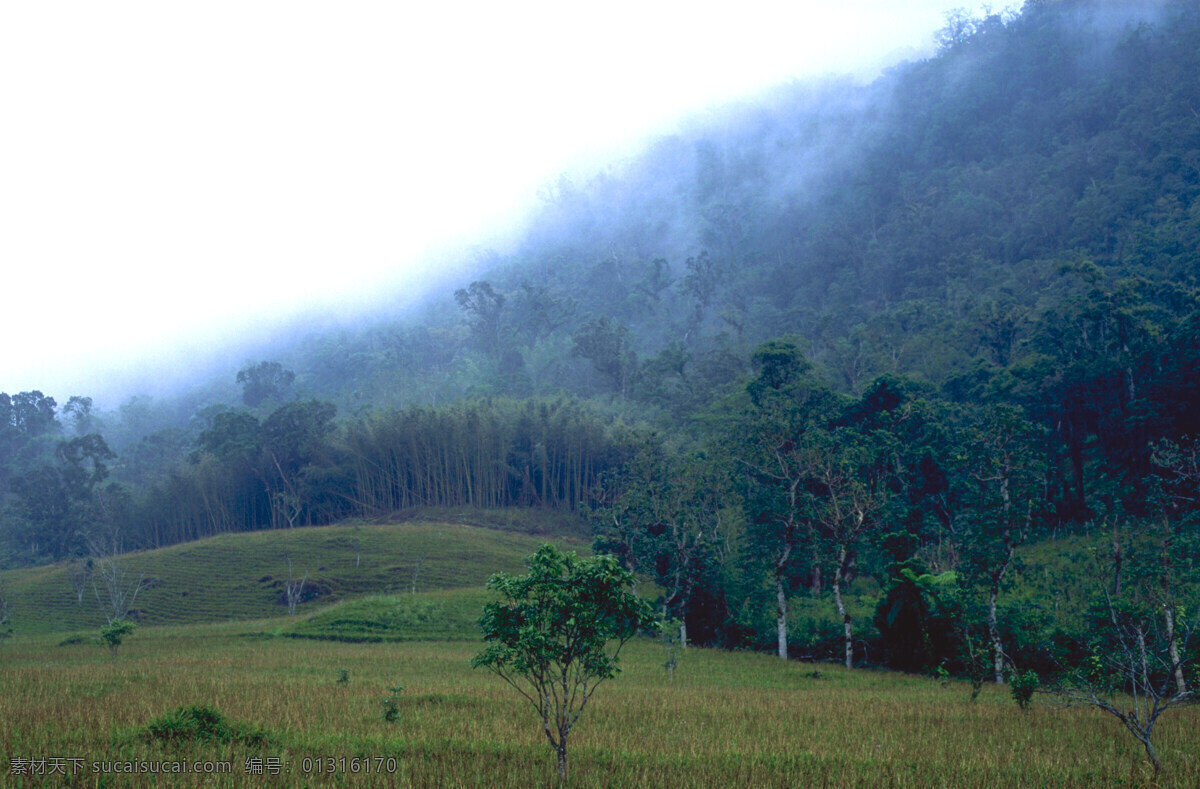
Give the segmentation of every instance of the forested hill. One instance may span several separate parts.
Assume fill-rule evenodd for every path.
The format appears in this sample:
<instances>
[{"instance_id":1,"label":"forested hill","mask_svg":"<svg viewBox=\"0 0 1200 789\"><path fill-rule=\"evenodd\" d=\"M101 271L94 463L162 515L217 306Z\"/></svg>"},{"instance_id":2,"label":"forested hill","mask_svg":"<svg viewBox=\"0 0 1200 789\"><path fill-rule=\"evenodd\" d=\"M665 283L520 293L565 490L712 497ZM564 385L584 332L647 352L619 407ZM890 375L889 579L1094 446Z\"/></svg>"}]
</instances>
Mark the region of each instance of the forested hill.
<instances>
[{"instance_id":1,"label":"forested hill","mask_svg":"<svg viewBox=\"0 0 1200 789\"><path fill-rule=\"evenodd\" d=\"M855 392L883 373L904 374L973 398L1047 356L1072 354L1054 337L1083 331L1073 322L1098 310L1133 310L1149 341L1190 310L1200 218L1196 204L1200 108L1196 9L1188 2L1132 8L1092 2L1031 3L1016 18L953 19L937 57L896 68L866 87L842 83L782 86L752 102L713 111L586 184L562 181L546 192L547 203L515 250L485 254L476 281L430 305L423 319L380 323L369 330L323 335L277 354L308 391L354 409L364 404L440 403L465 396L606 395L664 408L674 421L711 399L718 388L748 371L749 352L762 340L793 333L836 388Z\"/></svg>"},{"instance_id":2,"label":"forested hill","mask_svg":"<svg viewBox=\"0 0 1200 789\"><path fill-rule=\"evenodd\" d=\"M1027 3L1019 14L949 18L936 56L894 68L867 86L838 81L790 85L698 117L587 182L559 181L514 247L478 255L470 278L420 311L282 345L187 397L132 399L111 413L97 413L83 396L62 405L36 391L0 396L0 534L8 564L62 560L107 545L160 546L222 532L327 523L424 506L533 507L593 518L600 544L669 590L661 605L711 642L763 645L773 639L772 598L825 600L858 579L874 578L877 610L941 593L912 579L959 572L965 589L996 598L1019 543L1091 523L1113 528L1117 579L1133 559L1118 527L1147 538L1152 523L1187 524L1194 518L1200 393L1200 8L1190 1L1131 5L1074 0ZM835 491L862 496L858 532L821 515ZM876 634L900 662L917 660L885 625ZM777 485L781 477L794 483L789 505ZM995 619L987 636L1000 648Z\"/></svg>"},{"instance_id":3,"label":"forested hill","mask_svg":"<svg viewBox=\"0 0 1200 789\"><path fill-rule=\"evenodd\" d=\"M576 307L579 319L566 333L596 335L589 318L607 317L617 332L628 327L630 349L663 362L638 371L646 395L671 378L653 373L683 352L693 367L711 366L720 349L744 359L746 349L769 337L797 333L837 386L856 391L880 373L905 373L939 384L980 364L1006 368L1037 350L1036 328L1070 298L1132 289L1131 296L1174 306L1195 280L1200 89L1196 9L1187 3L1117 19L1099 3L1034 4L1008 23L996 17L965 25L936 58L898 68L869 86L782 87L759 107L745 108L658 144L623 173L577 188L564 185L546 219L492 283L504 296L513 328L534 336L542 326L517 323L543 313L521 308L529 298L523 279ZM537 343L520 343L535 384L542 381ZM593 384L618 389L616 365L606 360L609 375ZM489 324L479 322L481 345Z\"/></svg>"}]
</instances>

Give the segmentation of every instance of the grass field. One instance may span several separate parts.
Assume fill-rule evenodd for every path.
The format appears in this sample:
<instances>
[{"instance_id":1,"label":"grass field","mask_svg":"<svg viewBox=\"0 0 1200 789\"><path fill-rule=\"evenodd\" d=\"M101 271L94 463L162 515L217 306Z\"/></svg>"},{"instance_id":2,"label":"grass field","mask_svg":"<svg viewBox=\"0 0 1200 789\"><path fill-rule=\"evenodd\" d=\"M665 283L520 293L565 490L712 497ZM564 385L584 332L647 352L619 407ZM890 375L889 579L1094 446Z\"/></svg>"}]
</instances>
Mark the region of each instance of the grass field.
<instances>
[{"instance_id":1,"label":"grass field","mask_svg":"<svg viewBox=\"0 0 1200 789\"><path fill-rule=\"evenodd\" d=\"M555 784L554 761L527 704L495 677L467 665L479 644L467 640L354 643L271 637L293 626L286 618L247 623L141 629L132 636L115 662L96 644L59 645L60 636L40 635L11 638L0 649L0 784L7 786L133 786L170 785L523 786ZM987 688L975 704L963 684L942 685L928 678L777 660L767 655L690 649L669 683L660 646L645 639L627 647L622 675L598 691L571 741L570 784L578 786L1153 786L1142 752L1115 721L1092 711L1057 711L1038 706L1022 714L1002 689ZM262 744L147 740L146 725L183 705L209 704L231 721L260 731ZM1190 710L1163 720L1156 734L1166 769L1158 786L1200 785L1200 715ZM91 772L92 762L118 760L228 760L231 772L220 775L142 776ZM13 776L14 759L82 759L74 776ZM385 723L380 699L399 683L399 720ZM247 759L280 760L277 776L246 773ZM426 602L446 605L435 593Z\"/></svg>"},{"instance_id":2,"label":"grass field","mask_svg":"<svg viewBox=\"0 0 1200 789\"><path fill-rule=\"evenodd\" d=\"M155 581L138 599L141 627L124 643L115 662L95 638L103 618L93 595L78 606L63 566L5 573L16 636L0 642L0 786L550 786L557 783L554 760L528 704L499 679L468 664L480 647L475 623L488 594L482 581L495 570L517 571L544 536L446 523L355 525L230 536L124 557L129 567ZM974 704L965 684L888 672L781 661L767 654L689 649L669 681L662 647L647 638L627 646L622 676L600 688L571 739L569 784L584 787L669 786L951 786L987 787L1200 786L1200 709L1184 710L1162 719L1154 735L1166 772L1154 777L1141 749L1114 719L1093 710L1061 711L1038 705L1022 714L1003 688L988 687ZM285 553L323 592L290 618L280 598ZM125 762L227 762L227 773L162 775L115 773ZM167 737L169 715L200 704L215 710L227 724ZM384 721L382 700L399 684L397 721Z\"/></svg>"}]
</instances>

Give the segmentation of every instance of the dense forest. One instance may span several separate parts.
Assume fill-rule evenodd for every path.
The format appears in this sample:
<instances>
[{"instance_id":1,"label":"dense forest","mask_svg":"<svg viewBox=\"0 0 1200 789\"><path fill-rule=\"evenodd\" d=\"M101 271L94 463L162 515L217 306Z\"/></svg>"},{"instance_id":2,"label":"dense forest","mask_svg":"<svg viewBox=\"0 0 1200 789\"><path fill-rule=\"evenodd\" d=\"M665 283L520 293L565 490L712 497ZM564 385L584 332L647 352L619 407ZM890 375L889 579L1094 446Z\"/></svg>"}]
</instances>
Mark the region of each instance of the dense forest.
<instances>
[{"instance_id":1,"label":"dense forest","mask_svg":"<svg viewBox=\"0 0 1200 789\"><path fill-rule=\"evenodd\" d=\"M588 182L553 184L525 235L510 249L479 254L471 279L412 313L285 343L207 387L161 400L138 397L102 413L83 395L61 404L37 391L0 395L0 562L19 566L86 556L100 545L152 548L221 533L390 516L413 507L540 507L591 523L597 544L660 588L659 606L694 642L921 670L983 673L1000 681L1014 665L1049 670L1097 648L1095 622L1176 605L1195 593L1200 457L1200 8L1188 1L1115 8L1098 0L1029 1L1018 14L950 15L935 57L894 67L872 83L798 82L698 118ZM1067 537L1082 539L1073 555L1046 556ZM1043 578L1023 570L1023 555L1040 555Z\"/></svg>"}]
</instances>

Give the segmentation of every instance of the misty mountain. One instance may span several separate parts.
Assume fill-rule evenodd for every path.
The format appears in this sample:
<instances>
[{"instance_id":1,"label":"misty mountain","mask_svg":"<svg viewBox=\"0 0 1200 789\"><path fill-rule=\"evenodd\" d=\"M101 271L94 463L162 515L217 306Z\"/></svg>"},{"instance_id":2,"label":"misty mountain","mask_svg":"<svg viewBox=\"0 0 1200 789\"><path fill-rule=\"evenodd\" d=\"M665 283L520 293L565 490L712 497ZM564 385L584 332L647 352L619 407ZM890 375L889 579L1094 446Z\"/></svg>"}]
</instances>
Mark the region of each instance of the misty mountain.
<instances>
[{"instance_id":1,"label":"misty mountain","mask_svg":"<svg viewBox=\"0 0 1200 789\"><path fill-rule=\"evenodd\" d=\"M902 377L927 396L953 403L1017 404L1048 430L1056 512L1069 521L1090 514L1091 469L1104 467L1132 497L1151 468L1148 440L1190 435L1200 428L1188 405L1197 399L1196 279L1200 226L1200 12L1187 1L1133 5L1074 0L1027 3L1019 14L949 17L936 57L895 67L867 86L839 80L787 84L730 106L710 109L594 178L550 184L526 232L507 249L477 251L468 265L474 275L415 308L275 342L186 395L131 399L114 411L88 415L108 445L77 446L74 461L57 458L52 436L81 441L88 433L68 426L27 436L15 421L7 427L3 464L10 534L58 524L145 508L138 544L161 544L217 531L330 520L363 511L364 502L579 506L580 492L623 464L637 443L625 428L648 423L682 446L701 441L711 408L755 371L754 349L775 337L794 342L824 385L844 396L862 396L883 376ZM416 442L447 469L447 478L415 480L407 490L347 492L370 476L348 440L386 456L387 437ZM287 384L252 400L239 376L265 363L277 365ZM14 553L43 555L45 543L20 539ZM56 558L79 541L68 531L54 537ZM458 457L448 448L460 439L475 443Z\"/></svg>"},{"instance_id":2,"label":"misty mountain","mask_svg":"<svg viewBox=\"0 0 1200 789\"><path fill-rule=\"evenodd\" d=\"M387 404L438 403L466 396L609 395L667 407L679 417L745 371L749 350L767 338L795 334L837 387L856 392L880 373L906 374L938 385L983 366L1006 367L1032 352L1033 327L1067 300L1088 293L1092 283L1072 271L1091 266L1110 284L1136 276L1143 290L1194 283L1198 218L1194 206L1198 175L1196 12L1188 3L1131 6L1072 2L1030 4L1014 18L950 19L937 57L897 67L867 86L836 82L782 85L767 94L697 116L676 134L650 142L643 154L583 183L562 180L544 190L545 206L513 249L480 255L475 282L427 303L422 315L341 332L324 332L274 352L298 377L298 389L339 403L344 411Z\"/></svg>"}]
</instances>

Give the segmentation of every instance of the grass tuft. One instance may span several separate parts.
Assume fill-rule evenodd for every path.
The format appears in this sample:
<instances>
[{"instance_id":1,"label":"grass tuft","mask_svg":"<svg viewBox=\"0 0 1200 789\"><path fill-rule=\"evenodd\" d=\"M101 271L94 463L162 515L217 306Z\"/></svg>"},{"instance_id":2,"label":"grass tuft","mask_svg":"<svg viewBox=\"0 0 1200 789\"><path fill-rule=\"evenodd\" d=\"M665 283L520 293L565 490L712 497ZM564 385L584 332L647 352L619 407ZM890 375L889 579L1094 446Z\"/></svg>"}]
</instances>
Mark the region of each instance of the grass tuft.
<instances>
[{"instance_id":1,"label":"grass tuft","mask_svg":"<svg viewBox=\"0 0 1200 789\"><path fill-rule=\"evenodd\" d=\"M264 747L276 741L266 730L227 720L220 712L206 705L185 705L151 722L144 730L144 738L147 742L180 745L195 743L204 744L240 744L250 747Z\"/></svg>"}]
</instances>

